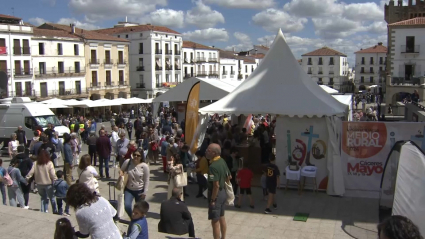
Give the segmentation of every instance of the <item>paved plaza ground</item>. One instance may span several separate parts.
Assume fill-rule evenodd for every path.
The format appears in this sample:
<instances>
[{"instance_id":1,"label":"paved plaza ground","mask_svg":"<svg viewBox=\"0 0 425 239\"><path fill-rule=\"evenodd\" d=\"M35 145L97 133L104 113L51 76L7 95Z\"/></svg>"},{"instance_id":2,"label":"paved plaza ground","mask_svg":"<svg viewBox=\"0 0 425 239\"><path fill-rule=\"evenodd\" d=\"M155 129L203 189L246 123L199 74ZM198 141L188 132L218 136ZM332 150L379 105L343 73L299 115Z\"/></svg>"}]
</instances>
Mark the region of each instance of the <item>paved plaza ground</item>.
<instances>
[{"instance_id":1,"label":"paved plaza ground","mask_svg":"<svg viewBox=\"0 0 425 239\"><path fill-rule=\"evenodd\" d=\"M316 194L308 191L299 196L296 190L283 191L279 189L277 195L278 209L273 211L273 214L264 214L266 202L262 200L262 193L261 188L254 188L253 193L255 204L255 209L249 208L247 199L240 210L233 207L227 207L226 214L228 229L227 238L231 239L248 238L256 239L265 238L269 239L276 238L341 239L347 238L376 239L377 235L376 226L378 222L378 199L330 197L323 192ZM25 238L29 239L52 238L55 227L55 221L61 216L53 215L50 208L48 214L40 213L40 198L38 194L30 193L30 210L26 210L7 206L0 206L0 234L2 239L17 239ZM148 214L149 238L153 239L162 238L188 238L168 235L156 232L159 219L160 203L166 199L167 191L166 176L159 165L150 165L151 172L149 192L146 199L150 205L150 210ZM197 185L189 185L187 189L190 196L185 198L195 224L196 236L200 238L212 238L211 222L207 220L207 200L195 197L198 189ZM310 215L306 222L297 222L292 220L296 212L309 213ZM99 181L101 195L108 199L108 192L107 179ZM127 231L127 225L120 223L118 225L122 232ZM72 210L70 220L77 226L74 214ZM9 159L2 157L5 161L4 166L9 165ZM83 146L83 153L87 153L87 146ZM115 169L111 168L111 178ZM74 178L78 176L74 169ZM123 219L129 219L126 215Z\"/></svg>"}]
</instances>

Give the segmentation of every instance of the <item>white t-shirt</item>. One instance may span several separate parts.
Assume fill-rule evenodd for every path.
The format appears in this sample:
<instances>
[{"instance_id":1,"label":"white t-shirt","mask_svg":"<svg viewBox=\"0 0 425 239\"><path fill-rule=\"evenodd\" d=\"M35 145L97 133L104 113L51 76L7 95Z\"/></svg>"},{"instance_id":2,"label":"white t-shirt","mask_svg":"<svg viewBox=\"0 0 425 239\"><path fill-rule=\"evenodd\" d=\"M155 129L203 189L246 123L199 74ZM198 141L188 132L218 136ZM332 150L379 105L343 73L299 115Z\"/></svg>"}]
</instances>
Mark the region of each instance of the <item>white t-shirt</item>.
<instances>
[{"instance_id":1,"label":"white t-shirt","mask_svg":"<svg viewBox=\"0 0 425 239\"><path fill-rule=\"evenodd\" d=\"M98 179L94 178L98 176L98 172L96 170L93 166L88 166L83 172L79 167L77 171L79 176L79 181L80 183L84 183L93 191L95 191L99 193L99 185L97 180Z\"/></svg>"},{"instance_id":2,"label":"white t-shirt","mask_svg":"<svg viewBox=\"0 0 425 239\"><path fill-rule=\"evenodd\" d=\"M115 224L113 218L117 212L107 200L103 197L99 197L98 201L94 203L89 206L84 206L77 209L75 214L79 227L80 232L85 235L90 234L92 239L122 239L121 233Z\"/></svg>"}]
</instances>

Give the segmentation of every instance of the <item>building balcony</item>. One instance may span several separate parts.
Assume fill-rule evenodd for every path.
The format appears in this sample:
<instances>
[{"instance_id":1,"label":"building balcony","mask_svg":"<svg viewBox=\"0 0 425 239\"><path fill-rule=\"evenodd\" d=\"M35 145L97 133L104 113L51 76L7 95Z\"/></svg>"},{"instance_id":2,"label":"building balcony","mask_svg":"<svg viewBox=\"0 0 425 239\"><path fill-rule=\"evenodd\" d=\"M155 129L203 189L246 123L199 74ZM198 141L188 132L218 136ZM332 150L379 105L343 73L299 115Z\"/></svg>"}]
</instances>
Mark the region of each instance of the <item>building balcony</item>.
<instances>
[{"instance_id":1,"label":"building balcony","mask_svg":"<svg viewBox=\"0 0 425 239\"><path fill-rule=\"evenodd\" d=\"M334 63L335 62L331 61L330 60L329 65L334 65Z\"/></svg>"},{"instance_id":2,"label":"building balcony","mask_svg":"<svg viewBox=\"0 0 425 239\"><path fill-rule=\"evenodd\" d=\"M29 89L27 90L23 90L9 91L7 95L7 97L32 97L36 96L34 94L35 92L33 90Z\"/></svg>"},{"instance_id":3,"label":"building balcony","mask_svg":"<svg viewBox=\"0 0 425 239\"><path fill-rule=\"evenodd\" d=\"M162 50L160 49L155 49L155 54L162 54Z\"/></svg>"},{"instance_id":4,"label":"building balcony","mask_svg":"<svg viewBox=\"0 0 425 239\"><path fill-rule=\"evenodd\" d=\"M89 63L88 63L90 67L95 68L99 67L100 62L99 59L89 59Z\"/></svg>"},{"instance_id":5,"label":"building balcony","mask_svg":"<svg viewBox=\"0 0 425 239\"><path fill-rule=\"evenodd\" d=\"M190 64L191 63L189 59L184 59L183 63L188 64Z\"/></svg>"},{"instance_id":6,"label":"building balcony","mask_svg":"<svg viewBox=\"0 0 425 239\"><path fill-rule=\"evenodd\" d=\"M307 65L312 65L312 62L310 61L308 61Z\"/></svg>"},{"instance_id":7,"label":"building balcony","mask_svg":"<svg viewBox=\"0 0 425 239\"><path fill-rule=\"evenodd\" d=\"M117 67L122 68L127 66L127 62L124 60L119 60L117 63Z\"/></svg>"},{"instance_id":8,"label":"building balcony","mask_svg":"<svg viewBox=\"0 0 425 239\"><path fill-rule=\"evenodd\" d=\"M331 75L334 75L334 71L329 71L330 76Z\"/></svg>"},{"instance_id":9,"label":"building balcony","mask_svg":"<svg viewBox=\"0 0 425 239\"><path fill-rule=\"evenodd\" d=\"M364 70L359 72L362 74L373 74L376 72L374 70L370 71L372 70Z\"/></svg>"},{"instance_id":10,"label":"building balcony","mask_svg":"<svg viewBox=\"0 0 425 239\"><path fill-rule=\"evenodd\" d=\"M188 79L193 77L194 76L190 74L186 74L185 76L184 74L184 79Z\"/></svg>"},{"instance_id":11,"label":"building balcony","mask_svg":"<svg viewBox=\"0 0 425 239\"><path fill-rule=\"evenodd\" d=\"M175 55L181 56L179 55L181 55L181 51L175 51Z\"/></svg>"},{"instance_id":12,"label":"building balcony","mask_svg":"<svg viewBox=\"0 0 425 239\"><path fill-rule=\"evenodd\" d=\"M238 80L239 80L243 79L243 75L241 74L238 75Z\"/></svg>"},{"instance_id":13,"label":"building balcony","mask_svg":"<svg viewBox=\"0 0 425 239\"><path fill-rule=\"evenodd\" d=\"M105 84L105 88L114 88L115 86L115 82L111 81L110 79L106 79Z\"/></svg>"},{"instance_id":14,"label":"building balcony","mask_svg":"<svg viewBox=\"0 0 425 239\"><path fill-rule=\"evenodd\" d=\"M421 82L421 78L417 77L392 77L391 80L391 85L396 86L414 86L416 87L420 86Z\"/></svg>"},{"instance_id":15,"label":"building balcony","mask_svg":"<svg viewBox=\"0 0 425 239\"><path fill-rule=\"evenodd\" d=\"M17 78L23 78L32 77L33 73L31 69L15 69L14 72L14 77Z\"/></svg>"},{"instance_id":16,"label":"building balcony","mask_svg":"<svg viewBox=\"0 0 425 239\"><path fill-rule=\"evenodd\" d=\"M118 86L121 87L125 86L126 88L128 86L127 81L120 80L119 82L118 80Z\"/></svg>"},{"instance_id":17,"label":"building balcony","mask_svg":"<svg viewBox=\"0 0 425 239\"><path fill-rule=\"evenodd\" d=\"M404 54L419 54L420 50L420 46L418 45L401 45L401 53Z\"/></svg>"},{"instance_id":18,"label":"building balcony","mask_svg":"<svg viewBox=\"0 0 425 239\"><path fill-rule=\"evenodd\" d=\"M320 61L319 60L318 65L323 65L323 63L324 62Z\"/></svg>"},{"instance_id":19,"label":"building balcony","mask_svg":"<svg viewBox=\"0 0 425 239\"><path fill-rule=\"evenodd\" d=\"M164 67L156 66L155 69L157 71L161 71L163 68Z\"/></svg>"},{"instance_id":20,"label":"building balcony","mask_svg":"<svg viewBox=\"0 0 425 239\"><path fill-rule=\"evenodd\" d=\"M318 81L317 84L319 85L323 85L323 81Z\"/></svg>"},{"instance_id":21,"label":"building balcony","mask_svg":"<svg viewBox=\"0 0 425 239\"><path fill-rule=\"evenodd\" d=\"M98 81L94 82L91 82L90 85L90 89L97 89L95 88L100 89L101 87L101 82L96 82Z\"/></svg>"},{"instance_id":22,"label":"building balcony","mask_svg":"<svg viewBox=\"0 0 425 239\"><path fill-rule=\"evenodd\" d=\"M222 75L228 75L229 72L228 71L224 71L223 70Z\"/></svg>"},{"instance_id":23,"label":"building balcony","mask_svg":"<svg viewBox=\"0 0 425 239\"><path fill-rule=\"evenodd\" d=\"M197 63L207 62L206 58L202 57L198 57L196 60Z\"/></svg>"},{"instance_id":24,"label":"building balcony","mask_svg":"<svg viewBox=\"0 0 425 239\"><path fill-rule=\"evenodd\" d=\"M209 74L210 77L218 77L219 76L219 72L217 71L210 71Z\"/></svg>"},{"instance_id":25,"label":"building balcony","mask_svg":"<svg viewBox=\"0 0 425 239\"><path fill-rule=\"evenodd\" d=\"M205 77L209 74L205 71L199 71L199 73L198 71L196 75L199 77Z\"/></svg>"},{"instance_id":26,"label":"building balcony","mask_svg":"<svg viewBox=\"0 0 425 239\"><path fill-rule=\"evenodd\" d=\"M165 54L168 55L172 55L172 52L174 51L170 50L165 50Z\"/></svg>"},{"instance_id":27,"label":"building balcony","mask_svg":"<svg viewBox=\"0 0 425 239\"><path fill-rule=\"evenodd\" d=\"M181 70L181 67L177 65L175 65L174 69L177 70Z\"/></svg>"},{"instance_id":28,"label":"building balcony","mask_svg":"<svg viewBox=\"0 0 425 239\"><path fill-rule=\"evenodd\" d=\"M30 47L13 47L13 55L30 55Z\"/></svg>"},{"instance_id":29,"label":"building balcony","mask_svg":"<svg viewBox=\"0 0 425 239\"><path fill-rule=\"evenodd\" d=\"M114 63L113 60L109 59L105 59L104 62L104 67L107 68L111 68L112 67Z\"/></svg>"},{"instance_id":30,"label":"building balcony","mask_svg":"<svg viewBox=\"0 0 425 239\"><path fill-rule=\"evenodd\" d=\"M167 71L173 70L173 66L169 65L171 66L166 66L165 69Z\"/></svg>"},{"instance_id":31,"label":"building balcony","mask_svg":"<svg viewBox=\"0 0 425 239\"><path fill-rule=\"evenodd\" d=\"M136 71L145 71L145 67L143 66L136 66Z\"/></svg>"},{"instance_id":32,"label":"building balcony","mask_svg":"<svg viewBox=\"0 0 425 239\"><path fill-rule=\"evenodd\" d=\"M145 83L136 83L136 88L146 88L145 85Z\"/></svg>"},{"instance_id":33,"label":"building balcony","mask_svg":"<svg viewBox=\"0 0 425 239\"><path fill-rule=\"evenodd\" d=\"M321 74L319 75L323 74L323 71L319 71L318 74Z\"/></svg>"},{"instance_id":34,"label":"building balcony","mask_svg":"<svg viewBox=\"0 0 425 239\"><path fill-rule=\"evenodd\" d=\"M53 68L43 69L35 68L34 70L35 74L34 74L36 78L46 78L65 77L72 77L85 76L85 70L83 69L76 69L71 67L67 69L56 69L54 66Z\"/></svg>"},{"instance_id":35,"label":"building balcony","mask_svg":"<svg viewBox=\"0 0 425 239\"><path fill-rule=\"evenodd\" d=\"M330 82L329 81L328 86L333 86L334 84L334 82Z\"/></svg>"},{"instance_id":36,"label":"building balcony","mask_svg":"<svg viewBox=\"0 0 425 239\"><path fill-rule=\"evenodd\" d=\"M208 62L214 62L218 63L218 58L210 58L209 57Z\"/></svg>"},{"instance_id":37,"label":"building balcony","mask_svg":"<svg viewBox=\"0 0 425 239\"><path fill-rule=\"evenodd\" d=\"M33 91L32 97L34 97L38 100L48 98L52 98L54 97L62 99L72 99L78 97L88 97L88 89L85 90L85 91L80 88L75 88L71 89L66 89L53 90L45 91Z\"/></svg>"},{"instance_id":38,"label":"building balcony","mask_svg":"<svg viewBox=\"0 0 425 239\"><path fill-rule=\"evenodd\" d=\"M307 74L312 74L312 71L308 71Z\"/></svg>"},{"instance_id":39,"label":"building balcony","mask_svg":"<svg viewBox=\"0 0 425 239\"><path fill-rule=\"evenodd\" d=\"M236 75L235 74L235 71L231 71L230 74L232 76Z\"/></svg>"},{"instance_id":40,"label":"building balcony","mask_svg":"<svg viewBox=\"0 0 425 239\"><path fill-rule=\"evenodd\" d=\"M8 48L4 46L0 46L0 56L8 55Z\"/></svg>"}]
</instances>

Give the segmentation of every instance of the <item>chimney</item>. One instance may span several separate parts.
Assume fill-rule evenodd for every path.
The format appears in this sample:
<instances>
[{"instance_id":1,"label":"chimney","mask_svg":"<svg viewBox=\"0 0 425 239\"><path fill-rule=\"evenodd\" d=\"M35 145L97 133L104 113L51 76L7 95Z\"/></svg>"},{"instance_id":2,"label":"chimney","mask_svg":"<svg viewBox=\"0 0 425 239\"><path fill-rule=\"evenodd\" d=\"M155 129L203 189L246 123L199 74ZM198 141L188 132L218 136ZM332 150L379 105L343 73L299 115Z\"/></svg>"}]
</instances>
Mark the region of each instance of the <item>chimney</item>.
<instances>
[{"instance_id":1,"label":"chimney","mask_svg":"<svg viewBox=\"0 0 425 239\"><path fill-rule=\"evenodd\" d=\"M382 42L378 42L378 45L382 46L384 44Z\"/></svg>"},{"instance_id":2,"label":"chimney","mask_svg":"<svg viewBox=\"0 0 425 239\"><path fill-rule=\"evenodd\" d=\"M71 29L71 33L73 33L74 35L75 31L75 25L74 24L70 24Z\"/></svg>"}]
</instances>

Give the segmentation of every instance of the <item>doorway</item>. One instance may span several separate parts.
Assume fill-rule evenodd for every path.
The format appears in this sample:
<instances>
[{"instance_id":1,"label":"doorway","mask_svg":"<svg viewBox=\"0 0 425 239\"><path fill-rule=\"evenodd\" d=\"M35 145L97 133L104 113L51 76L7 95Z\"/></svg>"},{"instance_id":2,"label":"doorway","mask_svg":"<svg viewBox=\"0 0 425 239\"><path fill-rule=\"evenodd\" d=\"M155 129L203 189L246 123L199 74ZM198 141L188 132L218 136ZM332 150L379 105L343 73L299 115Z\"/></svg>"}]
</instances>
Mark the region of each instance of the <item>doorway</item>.
<instances>
[{"instance_id":1,"label":"doorway","mask_svg":"<svg viewBox=\"0 0 425 239\"><path fill-rule=\"evenodd\" d=\"M405 80L410 80L413 75L414 71L414 66L412 65L405 65Z\"/></svg>"},{"instance_id":2,"label":"doorway","mask_svg":"<svg viewBox=\"0 0 425 239\"><path fill-rule=\"evenodd\" d=\"M48 94L47 83L43 82L45 83L40 83L40 91L41 97L48 97Z\"/></svg>"}]
</instances>

